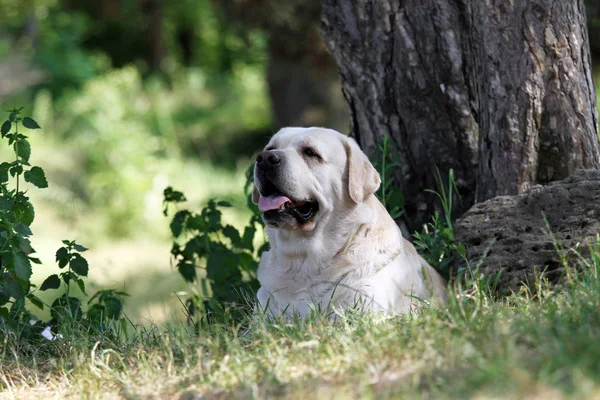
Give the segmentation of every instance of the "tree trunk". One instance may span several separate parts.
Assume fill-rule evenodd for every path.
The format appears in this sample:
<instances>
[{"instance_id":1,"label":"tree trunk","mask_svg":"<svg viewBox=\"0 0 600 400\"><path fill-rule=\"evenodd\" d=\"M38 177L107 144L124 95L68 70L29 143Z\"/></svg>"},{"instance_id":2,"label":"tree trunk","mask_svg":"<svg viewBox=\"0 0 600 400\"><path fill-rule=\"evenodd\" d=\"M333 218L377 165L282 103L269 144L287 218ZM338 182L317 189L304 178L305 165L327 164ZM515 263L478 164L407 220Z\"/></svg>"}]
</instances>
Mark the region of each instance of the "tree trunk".
<instances>
[{"instance_id":1,"label":"tree trunk","mask_svg":"<svg viewBox=\"0 0 600 400\"><path fill-rule=\"evenodd\" d=\"M587 24L590 41L590 47L592 62L595 71L598 67L598 62L600 59L600 0L585 0L586 10Z\"/></svg>"},{"instance_id":2,"label":"tree trunk","mask_svg":"<svg viewBox=\"0 0 600 400\"><path fill-rule=\"evenodd\" d=\"M576 168L599 168L600 162L595 95L590 66L589 47L583 1L519 0L501 1L441 0L324 0L321 31L340 69L344 94L351 108L353 134L367 152L373 152L384 134L391 138L404 164L395 174L407 202L404 220L410 230L419 229L430 217L435 207L434 198L423 190L438 188L436 166L443 177L453 168L462 200L455 208L456 215L462 213L474 203L499 195L520 193L532 185L565 178Z\"/></svg>"},{"instance_id":3,"label":"tree trunk","mask_svg":"<svg viewBox=\"0 0 600 400\"><path fill-rule=\"evenodd\" d=\"M267 82L272 106L275 129L285 126L301 126L314 125L330 127L344 132L348 131L349 120L348 109L342 97L336 63L332 58L319 35L319 28L321 0L296 1L292 0L222 0L218 2L230 16L250 26L259 27L267 32L269 37L267 68Z\"/></svg>"},{"instance_id":4,"label":"tree trunk","mask_svg":"<svg viewBox=\"0 0 600 400\"><path fill-rule=\"evenodd\" d=\"M162 71L162 62L166 54L163 35L163 7L162 0L142 0L142 11L147 15L148 23L147 28L148 52L147 57L152 71Z\"/></svg>"},{"instance_id":5,"label":"tree trunk","mask_svg":"<svg viewBox=\"0 0 600 400\"><path fill-rule=\"evenodd\" d=\"M290 50L289 42L277 39L275 35L271 38L268 53L267 78L270 99L272 104L275 129L287 126L324 126L344 132L349 130L349 120L348 109L343 97L336 64L323 44L315 29L314 35L308 36L311 40L306 41L310 45ZM305 41L299 39L300 44Z\"/></svg>"}]
</instances>

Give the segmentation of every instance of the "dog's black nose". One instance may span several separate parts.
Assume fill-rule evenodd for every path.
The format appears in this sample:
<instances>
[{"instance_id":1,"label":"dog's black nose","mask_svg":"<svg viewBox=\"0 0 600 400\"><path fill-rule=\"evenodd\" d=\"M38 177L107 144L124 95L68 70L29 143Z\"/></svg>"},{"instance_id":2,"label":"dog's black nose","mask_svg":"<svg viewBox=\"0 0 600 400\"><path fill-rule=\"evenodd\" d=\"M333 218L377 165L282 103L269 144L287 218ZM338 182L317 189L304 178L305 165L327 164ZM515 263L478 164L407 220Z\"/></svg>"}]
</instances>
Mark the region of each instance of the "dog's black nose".
<instances>
[{"instance_id":1,"label":"dog's black nose","mask_svg":"<svg viewBox=\"0 0 600 400\"><path fill-rule=\"evenodd\" d=\"M272 167L280 164L281 160L281 156L274 151L262 151L257 157L256 162L259 167L266 168Z\"/></svg>"}]
</instances>

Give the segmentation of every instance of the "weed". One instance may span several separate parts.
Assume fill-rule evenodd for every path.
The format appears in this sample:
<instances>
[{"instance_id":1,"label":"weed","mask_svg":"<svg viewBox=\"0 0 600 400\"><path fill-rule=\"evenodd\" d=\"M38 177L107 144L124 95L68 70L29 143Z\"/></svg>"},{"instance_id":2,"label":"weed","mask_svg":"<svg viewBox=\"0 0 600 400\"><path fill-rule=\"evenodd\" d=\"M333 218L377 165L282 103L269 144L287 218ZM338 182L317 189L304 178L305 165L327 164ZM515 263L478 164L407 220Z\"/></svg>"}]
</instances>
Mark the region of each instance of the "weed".
<instances>
[{"instance_id":1,"label":"weed","mask_svg":"<svg viewBox=\"0 0 600 400\"><path fill-rule=\"evenodd\" d=\"M209 321L223 321L228 309L235 309L239 311L235 319L239 320L244 313L243 306L251 304L249 293L255 293L258 288L256 273L260 256L268 247L267 242L256 250L254 245L255 237L262 222L259 213L255 210L243 232L239 232L234 226L222 224L220 208L232 207L228 202L211 199L199 214L186 209L177 211L173 216L170 226L174 241L171 251L172 258L180 274L187 282L200 284L200 290L191 296L186 305L188 316L192 321L195 316L201 317L193 322L197 325ZM164 192L164 215L168 215L169 204L176 205L186 200L184 194L169 187ZM253 206L249 199L248 206ZM198 273L199 268L202 272Z\"/></svg>"},{"instance_id":2,"label":"weed","mask_svg":"<svg viewBox=\"0 0 600 400\"><path fill-rule=\"evenodd\" d=\"M447 188L444 187L439 171L437 171L439 185L439 191L427 190L438 197L442 205L443 215L436 211L433 216L431 222L425 225L422 233L418 232L414 233L414 244L416 248L426 260L431 265L443 276L447 279L450 275L450 269L454 261L458 258L465 259L466 255L466 250L464 245L455 242L454 227L451 217L451 213L454 193L458 196L458 191L456 187L453 170L449 169L448 184Z\"/></svg>"},{"instance_id":3,"label":"weed","mask_svg":"<svg viewBox=\"0 0 600 400\"><path fill-rule=\"evenodd\" d=\"M23 189L23 180L39 188L44 188L48 186L44 172L41 167L30 165L31 148L27 136L18 130L20 126L31 130L40 129L39 124L29 117L21 117L22 108L9 110L9 117L1 126L0 131L2 139L8 140L8 145L13 148L15 159L11 162L4 162L0 164L0 329L8 329L14 332L18 332L21 319L29 314L25 308L25 300L29 299L31 303L39 307L43 307L43 303L35 295L32 289L35 287L30 281L32 273L32 263L40 264L39 260L31 255L34 251L29 238L32 234L30 227L35 217L34 208ZM9 186L9 174L14 180L14 189Z\"/></svg>"},{"instance_id":4,"label":"weed","mask_svg":"<svg viewBox=\"0 0 600 400\"><path fill-rule=\"evenodd\" d=\"M106 323L120 319L123 293L109 290L93 296L86 314L82 309L80 299L70 296L70 283L76 284L84 295L86 293L83 277L88 275L88 263L80 253L88 250L74 241L63 241L64 246L56 251L56 260L61 269L69 267L59 275L53 274L46 278L38 290L59 289L62 281L66 288L65 293L57 298L50 307L52 320L46 323L37 320L26 308L26 300L41 309L46 305L36 295L36 286L31 282L32 264L41 264L40 260L32 255L35 251L31 245L30 239L32 232L30 228L35 216L34 206L26 195L21 179L39 188L46 188L48 185L43 168L30 165L31 146L26 135L18 130L20 126L30 130L40 129L38 123L30 117L21 117L22 108L10 110L8 119L2 124L0 131L2 139L7 139L15 154L15 161L0 163L0 332L13 334L20 338L31 338L33 332L52 326L60 328L66 324L85 322L89 329L104 329ZM10 186L9 174L14 180L14 188Z\"/></svg>"},{"instance_id":5,"label":"weed","mask_svg":"<svg viewBox=\"0 0 600 400\"><path fill-rule=\"evenodd\" d=\"M393 171L402 164L398 154L390 152L389 143L389 138L386 135L378 145L378 152L377 157L374 161L374 166L379 172L381 180L381 185L379 190L376 194L393 219L398 219L404 212L404 198L401 189L395 183L395 179L393 176Z\"/></svg>"}]
</instances>

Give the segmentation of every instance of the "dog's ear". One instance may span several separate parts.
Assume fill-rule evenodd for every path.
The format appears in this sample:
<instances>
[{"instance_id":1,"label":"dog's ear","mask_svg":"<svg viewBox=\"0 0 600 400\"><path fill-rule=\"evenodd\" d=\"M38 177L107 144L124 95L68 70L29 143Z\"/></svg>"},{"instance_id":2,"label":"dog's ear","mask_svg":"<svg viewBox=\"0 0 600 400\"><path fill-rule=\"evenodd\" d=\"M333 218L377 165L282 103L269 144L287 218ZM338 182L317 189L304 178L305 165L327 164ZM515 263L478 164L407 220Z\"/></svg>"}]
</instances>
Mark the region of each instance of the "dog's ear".
<instances>
[{"instance_id":1,"label":"dog's ear","mask_svg":"<svg viewBox=\"0 0 600 400\"><path fill-rule=\"evenodd\" d=\"M252 197L252 201L254 204L258 204L260 198L260 194L255 184L253 184Z\"/></svg>"},{"instance_id":2,"label":"dog's ear","mask_svg":"<svg viewBox=\"0 0 600 400\"><path fill-rule=\"evenodd\" d=\"M345 144L347 156L348 183L348 187L350 198L357 204L362 202L378 190L381 182L380 176L367 157L359 147L355 140L351 138L346 138Z\"/></svg>"}]
</instances>

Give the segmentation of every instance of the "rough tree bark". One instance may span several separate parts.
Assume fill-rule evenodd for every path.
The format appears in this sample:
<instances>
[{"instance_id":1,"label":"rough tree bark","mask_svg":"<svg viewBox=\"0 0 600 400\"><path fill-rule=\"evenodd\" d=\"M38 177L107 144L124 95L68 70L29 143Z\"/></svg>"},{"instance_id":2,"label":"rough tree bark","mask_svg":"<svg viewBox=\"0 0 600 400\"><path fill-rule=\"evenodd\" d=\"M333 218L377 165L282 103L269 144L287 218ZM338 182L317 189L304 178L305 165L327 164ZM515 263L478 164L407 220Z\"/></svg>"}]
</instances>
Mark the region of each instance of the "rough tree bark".
<instances>
[{"instance_id":1,"label":"rough tree bark","mask_svg":"<svg viewBox=\"0 0 600 400\"><path fill-rule=\"evenodd\" d=\"M519 193L533 185L565 178L576 168L599 168L600 162L595 95L590 66L589 45L583 1L534 0L486 1L452 0L324 0L321 32L340 69L344 94L350 106L353 133L366 151L374 151L377 143L385 134L391 138L404 163L396 175L406 199L405 222L411 230L417 229L429 218L435 207L433 197L423 190L437 187L435 167L444 175L453 167L462 199L454 211L459 215L474 203L499 195Z\"/></svg>"}]
</instances>

